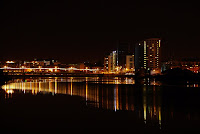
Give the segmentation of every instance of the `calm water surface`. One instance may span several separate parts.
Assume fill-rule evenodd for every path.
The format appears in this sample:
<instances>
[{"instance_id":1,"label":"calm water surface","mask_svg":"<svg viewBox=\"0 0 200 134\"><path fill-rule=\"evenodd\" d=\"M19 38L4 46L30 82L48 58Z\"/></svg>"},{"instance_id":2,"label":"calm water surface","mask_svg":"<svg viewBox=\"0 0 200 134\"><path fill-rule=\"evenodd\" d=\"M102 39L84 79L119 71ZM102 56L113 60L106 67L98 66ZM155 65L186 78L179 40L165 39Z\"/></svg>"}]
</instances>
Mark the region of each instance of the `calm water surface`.
<instances>
[{"instance_id":1,"label":"calm water surface","mask_svg":"<svg viewBox=\"0 0 200 134\"><path fill-rule=\"evenodd\" d=\"M66 78L49 78L19 79L15 79L9 82L1 87L6 91L5 99L12 98L12 95L16 93L30 94L36 95L39 93L46 94L50 94L53 96L57 94L65 94L73 96L81 96L84 101L86 105L95 107L99 109L103 109L112 110L113 112L124 111L129 111L133 112L139 120L141 120L145 123L147 127L157 128L161 130L178 129L198 130L200 118L200 112L199 108L200 104L200 90L197 85L189 86L161 86L159 82L155 82L155 80L147 80L148 83L141 85L136 85L134 78L110 78L88 77L70 77Z\"/></svg>"}]
</instances>

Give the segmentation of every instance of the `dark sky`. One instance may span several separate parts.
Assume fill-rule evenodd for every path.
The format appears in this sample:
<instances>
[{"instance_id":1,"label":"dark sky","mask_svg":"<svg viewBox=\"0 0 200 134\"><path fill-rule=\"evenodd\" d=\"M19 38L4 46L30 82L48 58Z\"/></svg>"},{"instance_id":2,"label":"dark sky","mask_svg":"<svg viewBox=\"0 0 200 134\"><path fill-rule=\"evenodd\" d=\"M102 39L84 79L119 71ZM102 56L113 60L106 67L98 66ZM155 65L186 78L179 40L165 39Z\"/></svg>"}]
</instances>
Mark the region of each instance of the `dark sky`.
<instances>
[{"instance_id":1,"label":"dark sky","mask_svg":"<svg viewBox=\"0 0 200 134\"><path fill-rule=\"evenodd\" d=\"M35 58L57 58L63 62L68 63L80 62L88 60L93 61L103 59L104 54L116 48L116 42L119 40L128 40L132 42L132 44L140 40L151 37L161 37L163 40L163 58L168 57L172 52L177 57L200 57L199 51L200 47L199 41L200 37L200 9L197 3L170 3L168 0L155 2L154 1L148 2L140 0L140 3L125 1L127 0L107 2L107 0L82 0L81 2L76 0L71 1L67 0L44 1L28 0L24 1L16 0L0 0L0 31L1 59L18 59L27 60Z\"/></svg>"}]
</instances>

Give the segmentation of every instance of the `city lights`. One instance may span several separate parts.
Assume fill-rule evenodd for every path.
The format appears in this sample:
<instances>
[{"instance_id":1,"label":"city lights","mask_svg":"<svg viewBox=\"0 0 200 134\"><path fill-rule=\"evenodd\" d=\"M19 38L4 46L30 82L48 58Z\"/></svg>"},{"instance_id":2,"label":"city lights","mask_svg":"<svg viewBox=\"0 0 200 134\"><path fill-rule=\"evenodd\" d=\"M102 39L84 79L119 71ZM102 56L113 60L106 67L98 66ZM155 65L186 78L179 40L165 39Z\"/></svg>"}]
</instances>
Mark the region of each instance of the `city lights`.
<instances>
[{"instance_id":1,"label":"city lights","mask_svg":"<svg viewBox=\"0 0 200 134\"><path fill-rule=\"evenodd\" d=\"M7 93L9 94L13 94L15 92L11 89L7 89L6 92Z\"/></svg>"},{"instance_id":2,"label":"city lights","mask_svg":"<svg viewBox=\"0 0 200 134\"><path fill-rule=\"evenodd\" d=\"M31 75L38 74L42 75L46 74L53 75L59 74L61 75L69 73L73 73L75 74L79 73L92 74L106 74L127 75L136 74L139 70L144 69L144 73L152 75L160 74L167 69L171 69L179 67L182 69L190 70L195 73L199 73L200 67L199 69L200 62L194 61L196 62L187 62L175 61L174 64L170 64L171 62L162 62L160 58L161 56L160 50L161 44L161 40L158 38L151 38L138 42L135 47L135 52L130 53L128 43L119 43L117 50L111 51L108 55L104 57L104 62L103 66L96 66L97 62L93 63L93 65L87 65L87 62L82 63L78 64L63 64L53 59L38 59L40 60L35 59L32 61L17 61L9 60L2 64L1 69L9 75Z\"/></svg>"},{"instance_id":3,"label":"city lights","mask_svg":"<svg viewBox=\"0 0 200 134\"><path fill-rule=\"evenodd\" d=\"M9 64L16 63L14 61L7 61L5 62Z\"/></svg>"},{"instance_id":4,"label":"city lights","mask_svg":"<svg viewBox=\"0 0 200 134\"><path fill-rule=\"evenodd\" d=\"M200 9L198 1L152 1L116 0L112 1L100 0L85 0L78 1L74 0L70 1L66 0L43 1L27 0L22 1L12 0L2 0L0 3L0 12L1 20L0 29L1 37L0 42L1 46L0 63L0 107L1 105L0 117L1 121L0 126L1 133L53 133L57 134L72 133L88 134L93 133L104 133L113 134L117 133L126 134L138 134L142 133L151 134L158 134L187 133L195 134L200 132L200 52L199 54L200 47L199 43L200 33Z\"/></svg>"}]
</instances>

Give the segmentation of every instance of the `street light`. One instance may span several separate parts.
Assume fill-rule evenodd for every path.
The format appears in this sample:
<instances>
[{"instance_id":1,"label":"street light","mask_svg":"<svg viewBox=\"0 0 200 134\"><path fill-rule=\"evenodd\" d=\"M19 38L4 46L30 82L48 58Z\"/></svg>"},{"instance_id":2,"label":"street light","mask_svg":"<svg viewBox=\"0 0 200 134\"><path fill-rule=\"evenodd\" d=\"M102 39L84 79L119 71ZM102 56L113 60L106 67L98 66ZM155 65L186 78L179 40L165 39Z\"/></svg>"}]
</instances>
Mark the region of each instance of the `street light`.
<instances>
[{"instance_id":1,"label":"street light","mask_svg":"<svg viewBox=\"0 0 200 134\"><path fill-rule=\"evenodd\" d=\"M59 67L55 66L55 72L57 72L57 68Z\"/></svg>"},{"instance_id":2,"label":"street light","mask_svg":"<svg viewBox=\"0 0 200 134\"><path fill-rule=\"evenodd\" d=\"M41 66L39 66L39 71L43 71L41 69Z\"/></svg>"}]
</instances>

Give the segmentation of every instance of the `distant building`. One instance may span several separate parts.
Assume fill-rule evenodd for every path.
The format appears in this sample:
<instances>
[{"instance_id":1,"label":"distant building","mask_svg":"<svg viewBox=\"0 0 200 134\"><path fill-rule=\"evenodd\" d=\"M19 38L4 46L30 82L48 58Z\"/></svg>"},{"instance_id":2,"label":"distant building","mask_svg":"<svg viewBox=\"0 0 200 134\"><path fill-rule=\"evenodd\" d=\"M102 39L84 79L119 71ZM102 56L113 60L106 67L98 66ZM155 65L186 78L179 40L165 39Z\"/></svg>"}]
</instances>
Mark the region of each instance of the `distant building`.
<instances>
[{"instance_id":1,"label":"distant building","mask_svg":"<svg viewBox=\"0 0 200 134\"><path fill-rule=\"evenodd\" d=\"M126 67L126 55L129 55L130 53L130 43L128 42L118 42L117 55L117 66L124 68Z\"/></svg>"},{"instance_id":2,"label":"distant building","mask_svg":"<svg viewBox=\"0 0 200 134\"><path fill-rule=\"evenodd\" d=\"M117 64L117 52L115 51L111 51L113 52L109 54L111 55L108 56L108 72L115 72L115 71Z\"/></svg>"},{"instance_id":3,"label":"distant building","mask_svg":"<svg viewBox=\"0 0 200 134\"><path fill-rule=\"evenodd\" d=\"M135 67L136 71L145 70L145 72L151 74L151 75L161 73L161 39L159 38L150 38L145 40L144 40L136 44L135 49Z\"/></svg>"},{"instance_id":4,"label":"distant building","mask_svg":"<svg viewBox=\"0 0 200 134\"><path fill-rule=\"evenodd\" d=\"M126 58L126 67L127 71L134 71L135 67L134 66L134 55L127 55Z\"/></svg>"},{"instance_id":5,"label":"distant building","mask_svg":"<svg viewBox=\"0 0 200 134\"><path fill-rule=\"evenodd\" d=\"M17 68L23 66L23 61L17 60L13 61L4 61L1 63L1 67L8 67Z\"/></svg>"},{"instance_id":6,"label":"distant building","mask_svg":"<svg viewBox=\"0 0 200 134\"><path fill-rule=\"evenodd\" d=\"M28 68L34 67L34 66L33 62L29 61L24 61L23 65Z\"/></svg>"},{"instance_id":7,"label":"distant building","mask_svg":"<svg viewBox=\"0 0 200 134\"><path fill-rule=\"evenodd\" d=\"M181 68L182 70L186 69L191 71L195 73L199 73L200 71L200 61L199 59L195 60L191 59L187 60L181 59L183 60L173 60L167 61L162 63L162 72L166 71L167 70L177 68Z\"/></svg>"},{"instance_id":8,"label":"distant building","mask_svg":"<svg viewBox=\"0 0 200 134\"><path fill-rule=\"evenodd\" d=\"M13 67L13 68L17 66L17 62L15 61L6 61L4 66L7 67Z\"/></svg>"},{"instance_id":9,"label":"distant building","mask_svg":"<svg viewBox=\"0 0 200 134\"><path fill-rule=\"evenodd\" d=\"M136 68L134 66L134 61L133 50L131 53L131 47L130 42L124 41L125 42L119 41L117 45L117 49L116 51L112 51L108 56L104 58L104 72L113 73L113 72L122 73L126 72L127 69L132 69Z\"/></svg>"},{"instance_id":10,"label":"distant building","mask_svg":"<svg viewBox=\"0 0 200 134\"><path fill-rule=\"evenodd\" d=\"M80 63L78 66L79 69L85 69L85 64L84 63Z\"/></svg>"},{"instance_id":11,"label":"distant building","mask_svg":"<svg viewBox=\"0 0 200 134\"><path fill-rule=\"evenodd\" d=\"M56 66L60 66L61 64L61 62L54 62L53 65Z\"/></svg>"},{"instance_id":12,"label":"distant building","mask_svg":"<svg viewBox=\"0 0 200 134\"><path fill-rule=\"evenodd\" d=\"M41 67L50 66L57 66L61 64L61 63L57 61L59 60L51 59L34 59L34 61L32 61L34 67L35 66L43 66Z\"/></svg>"},{"instance_id":13,"label":"distant building","mask_svg":"<svg viewBox=\"0 0 200 134\"><path fill-rule=\"evenodd\" d=\"M107 56L109 57L105 57L104 60L104 72L109 72L107 73L115 72L115 70L117 66L117 51L113 51Z\"/></svg>"},{"instance_id":14,"label":"distant building","mask_svg":"<svg viewBox=\"0 0 200 134\"><path fill-rule=\"evenodd\" d=\"M108 72L108 57L104 57L104 72Z\"/></svg>"}]
</instances>

